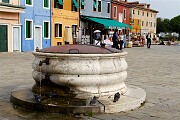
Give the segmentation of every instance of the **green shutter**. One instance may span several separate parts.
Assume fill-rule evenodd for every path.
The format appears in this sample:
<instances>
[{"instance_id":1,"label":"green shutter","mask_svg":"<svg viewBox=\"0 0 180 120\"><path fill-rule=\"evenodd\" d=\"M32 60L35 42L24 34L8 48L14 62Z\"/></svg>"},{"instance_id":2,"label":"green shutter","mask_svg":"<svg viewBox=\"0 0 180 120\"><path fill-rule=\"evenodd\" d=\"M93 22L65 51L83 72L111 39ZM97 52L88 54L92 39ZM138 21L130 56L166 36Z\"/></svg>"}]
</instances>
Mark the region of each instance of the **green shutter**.
<instances>
[{"instance_id":1,"label":"green shutter","mask_svg":"<svg viewBox=\"0 0 180 120\"><path fill-rule=\"evenodd\" d=\"M26 23L26 38L29 38L29 25L27 24L29 24L27 20Z\"/></svg>"},{"instance_id":2,"label":"green shutter","mask_svg":"<svg viewBox=\"0 0 180 120\"><path fill-rule=\"evenodd\" d=\"M61 6L62 5L64 4L62 0L58 0L58 2Z\"/></svg>"},{"instance_id":3,"label":"green shutter","mask_svg":"<svg viewBox=\"0 0 180 120\"><path fill-rule=\"evenodd\" d=\"M77 1L75 0L73 0L73 2L77 9L79 8L79 5Z\"/></svg>"},{"instance_id":4,"label":"green shutter","mask_svg":"<svg viewBox=\"0 0 180 120\"><path fill-rule=\"evenodd\" d=\"M48 22L44 22L44 38L48 38L49 36L48 37L49 33L49 28L48 30L49 26L49 23Z\"/></svg>"},{"instance_id":5,"label":"green shutter","mask_svg":"<svg viewBox=\"0 0 180 120\"><path fill-rule=\"evenodd\" d=\"M87 5L85 3L85 0L81 0L81 4L83 5Z\"/></svg>"},{"instance_id":6,"label":"green shutter","mask_svg":"<svg viewBox=\"0 0 180 120\"><path fill-rule=\"evenodd\" d=\"M97 3L93 0L93 4L94 8L97 8Z\"/></svg>"},{"instance_id":7,"label":"green shutter","mask_svg":"<svg viewBox=\"0 0 180 120\"><path fill-rule=\"evenodd\" d=\"M48 3L49 5L48 0L44 0L44 7L49 7L49 6Z\"/></svg>"},{"instance_id":8,"label":"green shutter","mask_svg":"<svg viewBox=\"0 0 180 120\"><path fill-rule=\"evenodd\" d=\"M32 0L26 0L26 4L31 5L32 5Z\"/></svg>"}]
</instances>

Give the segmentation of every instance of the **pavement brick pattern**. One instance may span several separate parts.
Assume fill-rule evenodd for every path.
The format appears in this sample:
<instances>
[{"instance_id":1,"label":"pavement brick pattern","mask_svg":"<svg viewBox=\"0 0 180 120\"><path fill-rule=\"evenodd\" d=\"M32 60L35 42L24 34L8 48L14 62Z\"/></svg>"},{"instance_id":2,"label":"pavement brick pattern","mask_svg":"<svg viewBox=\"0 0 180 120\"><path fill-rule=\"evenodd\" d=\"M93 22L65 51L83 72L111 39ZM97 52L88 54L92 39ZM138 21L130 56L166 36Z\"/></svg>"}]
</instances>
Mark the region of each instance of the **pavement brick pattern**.
<instances>
[{"instance_id":1,"label":"pavement brick pattern","mask_svg":"<svg viewBox=\"0 0 180 120\"><path fill-rule=\"evenodd\" d=\"M46 113L27 110L18 107L13 105L10 101L10 95L12 90L18 86L34 83L34 81L32 78L32 69L31 65L34 57L31 53L22 53L18 52L10 53L0 53L0 120L53 120L74 120L78 119L87 120L180 120L180 46L163 46L153 45L150 50L145 47L136 47L123 49L129 53L126 57L126 60L128 64L128 68L127 70L128 74L127 78L125 82L130 85L134 85L143 88L146 92L147 96L146 103L141 107L130 111L118 113L83 116L76 118L73 116L54 113Z\"/></svg>"}]
</instances>

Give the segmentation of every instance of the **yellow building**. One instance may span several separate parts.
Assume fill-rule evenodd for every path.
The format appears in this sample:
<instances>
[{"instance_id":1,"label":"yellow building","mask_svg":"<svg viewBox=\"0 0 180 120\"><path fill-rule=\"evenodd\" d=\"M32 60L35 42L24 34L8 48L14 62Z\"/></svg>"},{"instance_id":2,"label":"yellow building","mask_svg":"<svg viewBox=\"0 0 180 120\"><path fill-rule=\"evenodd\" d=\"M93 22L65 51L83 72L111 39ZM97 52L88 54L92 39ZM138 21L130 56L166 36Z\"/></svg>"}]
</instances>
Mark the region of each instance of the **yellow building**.
<instances>
[{"instance_id":1,"label":"yellow building","mask_svg":"<svg viewBox=\"0 0 180 120\"><path fill-rule=\"evenodd\" d=\"M131 24L133 28L131 32L138 33L147 33L149 32L153 34L156 33L156 19L158 11L151 9L150 8L150 4L141 3L137 2L130 2L132 3L128 3L132 5L131 12L130 11L131 15Z\"/></svg>"},{"instance_id":2,"label":"yellow building","mask_svg":"<svg viewBox=\"0 0 180 120\"><path fill-rule=\"evenodd\" d=\"M78 0L53 0L52 3L52 46L60 45L71 44L76 41L77 36L76 35L77 29L79 26L79 5L77 1Z\"/></svg>"}]
</instances>

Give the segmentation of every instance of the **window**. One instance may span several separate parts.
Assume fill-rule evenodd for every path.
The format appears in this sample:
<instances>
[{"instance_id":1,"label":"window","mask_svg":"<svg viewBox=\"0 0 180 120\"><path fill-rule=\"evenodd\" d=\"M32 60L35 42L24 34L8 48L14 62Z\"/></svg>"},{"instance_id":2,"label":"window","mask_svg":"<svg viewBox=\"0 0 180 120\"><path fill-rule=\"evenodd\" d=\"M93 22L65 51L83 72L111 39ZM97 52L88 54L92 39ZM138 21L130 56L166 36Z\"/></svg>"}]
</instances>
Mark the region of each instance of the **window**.
<instances>
[{"instance_id":1,"label":"window","mask_svg":"<svg viewBox=\"0 0 180 120\"><path fill-rule=\"evenodd\" d=\"M125 13L123 13L124 15L124 19L126 19L126 10L125 8L123 12Z\"/></svg>"},{"instance_id":2,"label":"window","mask_svg":"<svg viewBox=\"0 0 180 120\"><path fill-rule=\"evenodd\" d=\"M146 22L146 26L148 26L148 22Z\"/></svg>"},{"instance_id":3,"label":"window","mask_svg":"<svg viewBox=\"0 0 180 120\"><path fill-rule=\"evenodd\" d=\"M152 14L151 12L151 16L152 18Z\"/></svg>"},{"instance_id":4,"label":"window","mask_svg":"<svg viewBox=\"0 0 180 120\"><path fill-rule=\"evenodd\" d=\"M63 9L63 0L61 0L62 2L62 3L58 1L60 0L54 0L54 8Z\"/></svg>"},{"instance_id":5,"label":"window","mask_svg":"<svg viewBox=\"0 0 180 120\"><path fill-rule=\"evenodd\" d=\"M78 4L76 0L72 0L72 11L76 11L76 13L79 7Z\"/></svg>"},{"instance_id":6,"label":"window","mask_svg":"<svg viewBox=\"0 0 180 120\"><path fill-rule=\"evenodd\" d=\"M154 23L154 27L156 27L156 23Z\"/></svg>"},{"instance_id":7,"label":"window","mask_svg":"<svg viewBox=\"0 0 180 120\"><path fill-rule=\"evenodd\" d=\"M32 2L34 1L30 0L26 0L26 5L32 5Z\"/></svg>"},{"instance_id":8,"label":"window","mask_svg":"<svg viewBox=\"0 0 180 120\"><path fill-rule=\"evenodd\" d=\"M49 40L50 36L50 22L48 21L49 22L44 22L44 38L48 38Z\"/></svg>"},{"instance_id":9,"label":"window","mask_svg":"<svg viewBox=\"0 0 180 120\"><path fill-rule=\"evenodd\" d=\"M150 22L150 27L152 27L152 22Z\"/></svg>"},{"instance_id":10,"label":"window","mask_svg":"<svg viewBox=\"0 0 180 120\"><path fill-rule=\"evenodd\" d=\"M9 1L11 0L2 0L2 2L7 3L11 2Z\"/></svg>"},{"instance_id":11,"label":"window","mask_svg":"<svg viewBox=\"0 0 180 120\"><path fill-rule=\"evenodd\" d=\"M25 25L26 29L25 27L26 33L26 38L32 39L34 37L32 36L33 30L32 32L33 29L32 20L25 20L26 27Z\"/></svg>"},{"instance_id":12,"label":"window","mask_svg":"<svg viewBox=\"0 0 180 120\"><path fill-rule=\"evenodd\" d=\"M50 1L48 0L44 0L43 5L44 8L50 8Z\"/></svg>"},{"instance_id":13,"label":"window","mask_svg":"<svg viewBox=\"0 0 180 120\"><path fill-rule=\"evenodd\" d=\"M133 14L135 14L135 10L133 8Z\"/></svg>"},{"instance_id":14,"label":"window","mask_svg":"<svg viewBox=\"0 0 180 120\"><path fill-rule=\"evenodd\" d=\"M138 14L139 16L140 12L138 9Z\"/></svg>"},{"instance_id":15,"label":"window","mask_svg":"<svg viewBox=\"0 0 180 120\"><path fill-rule=\"evenodd\" d=\"M147 18L148 16L148 11L147 13Z\"/></svg>"},{"instance_id":16,"label":"window","mask_svg":"<svg viewBox=\"0 0 180 120\"><path fill-rule=\"evenodd\" d=\"M142 16L144 16L144 10L142 13Z\"/></svg>"},{"instance_id":17,"label":"window","mask_svg":"<svg viewBox=\"0 0 180 120\"><path fill-rule=\"evenodd\" d=\"M98 0L98 12L101 12L101 0Z\"/></svg>"},{"instance_id":18,"label":"window","mask_svg":"<svg viewBox=\"0 0 180 120\"><path fill-rule=\"evenodd\" d=\"M84 3L85 0L81 0L81 9L84 9L85 5L85 1Z\"/></svg>"},{"instance_id":19,"label":"window","mask_svg":"<svg viewBox=\"0 0 180 120\"><path fill-rule=\"evenodd\" d=\"M117 8L118 7L114 6L114 16L116 19L117 15Z\"/></svg>"},{"instance_id":20,"label":"window","mask_svg":"<svg viewBox=\"0 0 180 120\"><path fill-rule=\"evenodd\" d=\"M110 13L110 3L108 1L107 6L107 13Z\"/></svg>"},{"instance_id":21,"label":"window","mask_svg":"<svg viewBox=\"0 0 180 120\"><path fill-rule=\"evenodd\" d=\"M93 11L96 11L97 5L96 0L93 0Z\"/></svg>"},{"instance_id":22,"label":"window","mask_svg":"<svg viewBox=\"0 0 180 120\"><path fill-rule=\"evenodd\" d=\"M142 21L142 26L144 26L144 21Z\"/></svg>"},{"instance_id":23,"label":"window","mask_svg":"<svg viewBox=\"0 0 180 120\"><path fill-rule=\"evenodd\" d=\"M134 20L132 20L132 25L134 25Z\"/></svg>"},{"instance_id":24,"label":"window","mask_svg":"<svg viewBox=\"0 0 180 120\"><path fill-rule=\"evenodd\" d=\"M55 26L55 37L62 37L62 24L56 23Z\"/></svg>"},{"instance_id":25,"label":"window","mask_svg":"<svg viewBox=\"0 0 180 120\"><path fill-rule=\"evenodd\" d=\"M140 20L138 20L138 26L140 26Z\"/></svg>"}]
</instances>

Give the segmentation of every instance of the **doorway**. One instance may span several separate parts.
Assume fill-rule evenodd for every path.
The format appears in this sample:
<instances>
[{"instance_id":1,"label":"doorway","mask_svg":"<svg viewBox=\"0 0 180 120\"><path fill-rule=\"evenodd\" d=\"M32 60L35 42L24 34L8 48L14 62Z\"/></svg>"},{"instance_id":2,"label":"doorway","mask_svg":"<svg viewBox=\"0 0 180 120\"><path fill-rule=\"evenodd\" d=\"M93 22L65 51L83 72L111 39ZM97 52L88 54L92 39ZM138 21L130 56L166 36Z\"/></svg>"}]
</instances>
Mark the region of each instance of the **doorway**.
<instances>
[{"instance_id":1,"label":"doorway","mask_svg":"<svg viewBox=\"0 0 180 120\"><path fill-rule=\"evenodd\" d=\"M13 26L13 51L21 51L21 37L20 26Z\"/></svg>"},{"instance_id":2,"label":"doorway","mask_svg":"<svg viewBox=\"0 0 180 120\"><path fill-rule=\"evenodd\" d=\"M8 50L8 26L6 25L0 25L0 52L7 52Z\"/></svg>"},{"instance_id":3,"label":"doorway","mask_svg":"<svg viewBox=\"0 0 180 120\"><path fill-rule=\"evenodd\" d=\"M35 26L34 35L34 48L35 50L38 46L39 49L42 49L42 27L40 26Z\"/></svg>"}]
</instances>

